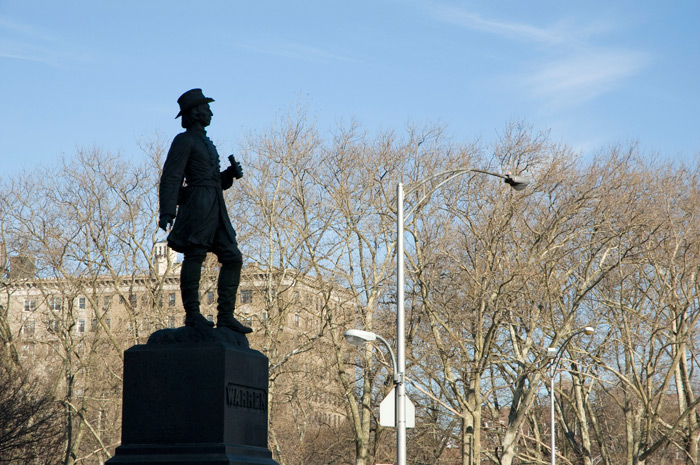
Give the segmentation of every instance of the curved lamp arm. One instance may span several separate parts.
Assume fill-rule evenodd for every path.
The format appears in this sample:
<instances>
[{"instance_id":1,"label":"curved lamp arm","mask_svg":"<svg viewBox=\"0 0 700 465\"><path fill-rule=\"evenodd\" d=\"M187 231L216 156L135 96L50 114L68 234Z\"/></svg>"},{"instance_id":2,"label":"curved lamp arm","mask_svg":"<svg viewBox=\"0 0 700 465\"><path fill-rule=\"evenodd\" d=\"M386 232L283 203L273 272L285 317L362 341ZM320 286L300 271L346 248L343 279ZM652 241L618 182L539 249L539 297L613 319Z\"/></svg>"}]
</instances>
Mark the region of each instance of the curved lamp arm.
<instances>
[{"instance_id":1,"label":"curved lamp arm","mask_svg":"<svg viewBox=\"0 0 700 465\"><path fill-rule=\"evenodd\" d=\"M354 329L352 329L345 332L344 335L348 343L358 347L368 342L372 342L378 340L383 343L389 352L391 359L393 374L394 384L399 383L399 375L397 369L396 357L388 341L379 335L372 332Z\"/></svg>"},{"instance_id":2,"label":"curved lamp arm","mask_svg":"<svg viewBox=\"0 0 700 465\"><path fill-rule=\"evenodd\" d=\"M570 334L560 346L558 350L553 347L548 347L547 350L548 353L551 358L550 366L552 370L558 365L561 360L564 350L570 341L577 335L583 333L587 335L591 335L595 333L595 328L591 326L587 326L577 330Z\"/></svg>"},{"instance_id":3,"label":"curved lamp arm","mask_svg":"<svg viewBox=\"0 0 700 465\"><path fill-rule=\"evenodd\" d=\"M485 174L503 179L505 183L509 185L515 190L519 191L524 189L531 182L527 177L512 175L511 173L501 174L479 169L468 169L449 170L443 171L435 174L414 184L408 189L403 192L405 196L415 191L431 180L447 175L447 177L433 187L424 195L405 213L405 217L410 216L414 210L433 194L437 190L445 184L449 182L454 178L470 172Z\"/></svg>"}]
</instances>

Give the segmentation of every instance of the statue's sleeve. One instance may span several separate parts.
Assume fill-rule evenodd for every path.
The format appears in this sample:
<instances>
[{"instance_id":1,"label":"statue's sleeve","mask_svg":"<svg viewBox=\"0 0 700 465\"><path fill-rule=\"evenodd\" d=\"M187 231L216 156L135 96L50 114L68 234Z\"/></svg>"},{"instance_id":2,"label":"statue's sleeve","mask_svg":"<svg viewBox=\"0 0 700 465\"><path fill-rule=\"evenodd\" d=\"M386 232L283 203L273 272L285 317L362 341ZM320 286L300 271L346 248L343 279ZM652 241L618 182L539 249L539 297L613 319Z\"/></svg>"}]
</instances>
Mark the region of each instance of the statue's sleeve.
<instances>
[{"instance_id":1,"label":"statue's sleeve","mask_svg":"<svg viewBox=\"0 0 700 465\"><path fill-rule=\"evenodd\" d=\"M179 191L183 183L186 166L191 152L192 144L191 138L185 133L181 133L174 139L168 152L161 177L159 188L160 216L169 215L175 218Z\"/></svg>"}]
</instances>

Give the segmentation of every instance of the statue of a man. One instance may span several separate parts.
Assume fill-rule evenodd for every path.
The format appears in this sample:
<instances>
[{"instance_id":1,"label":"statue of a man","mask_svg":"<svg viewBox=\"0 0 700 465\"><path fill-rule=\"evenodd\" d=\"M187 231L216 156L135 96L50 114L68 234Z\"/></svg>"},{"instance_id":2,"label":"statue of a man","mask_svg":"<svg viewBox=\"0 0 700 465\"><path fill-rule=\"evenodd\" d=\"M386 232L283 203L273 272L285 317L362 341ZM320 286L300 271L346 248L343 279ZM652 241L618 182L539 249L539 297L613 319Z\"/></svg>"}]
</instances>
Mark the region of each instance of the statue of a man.
<instances>
[{"instance_id":1,"label":"statue of a man","mask_svg":"<svg viewBox=\"0 0 700 465\"><path fill-rule=\"evenodd\" d=\"M180 277L181 295L186 314L185 326L214 326L200 313L199 288L202 265L208 252L213 252L221 264L218 279L218 302L217 327L225 327L243 334L249 333L253 330L239 322L233 315L242 266L242 256L237 244L236 235L229 218L222 191L231 187L234 178L242 177L241 165L234 163L224 171L220 171L219 155L212 141L207 137L205 129L210 123L213 115L209 104L215 100L204 96L201 89L193 89L182 94L178 100L180 111L176 117L182 117L182 126L186 131L175 136L166 158L159 186L160 213L159 226L167 232L172 227L168 239L168 246L184 255Z\"/></svg>"}]
</instances>

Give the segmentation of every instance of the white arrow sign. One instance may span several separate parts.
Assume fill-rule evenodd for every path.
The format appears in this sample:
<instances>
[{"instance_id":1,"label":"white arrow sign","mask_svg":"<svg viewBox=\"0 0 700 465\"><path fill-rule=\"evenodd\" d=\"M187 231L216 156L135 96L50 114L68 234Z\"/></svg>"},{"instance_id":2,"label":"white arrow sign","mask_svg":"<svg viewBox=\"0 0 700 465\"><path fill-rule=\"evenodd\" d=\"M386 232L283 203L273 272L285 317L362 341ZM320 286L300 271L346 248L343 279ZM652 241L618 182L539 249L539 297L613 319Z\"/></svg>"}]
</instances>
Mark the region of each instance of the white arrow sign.
<instances>
[{"instance_id":1,"label":"white arrow sign","mask_svg":"<svg viewBox=\"0 0 700 465\"><path fill-rule=\"evenodd\" d=\"M395 404L396 400L394 388L393 388L380 404L380 425L387 427L395 427ZM405 399L406 403L405 413L406 411L406 428L415 428L415 409L414 405L406 395Z\"/></svg>"}]
</instances>

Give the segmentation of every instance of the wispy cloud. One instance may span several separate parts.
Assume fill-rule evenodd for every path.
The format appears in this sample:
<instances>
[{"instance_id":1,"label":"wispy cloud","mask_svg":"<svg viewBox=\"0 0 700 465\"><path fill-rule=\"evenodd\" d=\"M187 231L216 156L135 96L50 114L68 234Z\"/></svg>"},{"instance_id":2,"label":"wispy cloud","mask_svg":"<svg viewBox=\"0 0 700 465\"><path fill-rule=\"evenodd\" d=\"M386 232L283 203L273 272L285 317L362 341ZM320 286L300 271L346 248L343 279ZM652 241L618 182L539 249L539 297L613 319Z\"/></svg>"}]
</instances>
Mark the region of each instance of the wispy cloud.
<instances>
[{"instance_id":1,"label":"wispy cloud","mask_svg":"<svg viewBox=\"0 0 700 465\"><path fill-rule=\"evenodd\" d=\"M649 59L646 54L624 50L610 50L594 51L589 51L558 61L551 61L538 66L539 69L520 79L523 84L535 97L544 98L550 101L551 105L558 107L563 105L583 102L595 98L620 86L622 82L638 73L647 66Z\"/></svg>"},{"instance_id":2,"label":"wispy cloud","mask_svg":"<svg viewBox=\"0 0 700 465\"><path fill-rule=\"evenodd\" d=\"M466 9L438 4L433 6L432 14L436 20L470 30L483 32L516 42L522 45L532 44L538 46L528 56L527 61L513 62L513 67L519 68L516 73L502 78L512 83L521 83L518 87L530 98L547 101L548 108L555 108L582 103L618 88L626 80L641 72L650 62L650 57L645 52L593 45L596 38L612 29L613 22L603 18L581 25L564 19L543 28L522 22L512 22L489 19Z\"/></svg>"},{"instance_id":3,"label":"wispy cloud","mask_svg":"<svg viewBox=\"0 0 700 465\"><path fill-rule=\"evenodd\" d=\"M443 5L435 5L432 11L433 16L440 21L469 29L476 30L512 39L525 40L550 44L555 44L563 42L567 40L567 35L565 31L556 28L550 29L541 28L524 23L499 21L485 18L478 14L458 7Z\"/></svg>"},{"instance_id":4,"label":"wispy cloud","mask_svg":"<svg viewBox=\"0 0 700 465\"><path fill-rule=\"evenodd\" d=\"M0 58L37 62L56 67L64 67L68 62L85 61L87 54L81 47L66 43L45 31L23 23L11 21L5 18L0 18Z\"/></svg>"}]
</instances>

